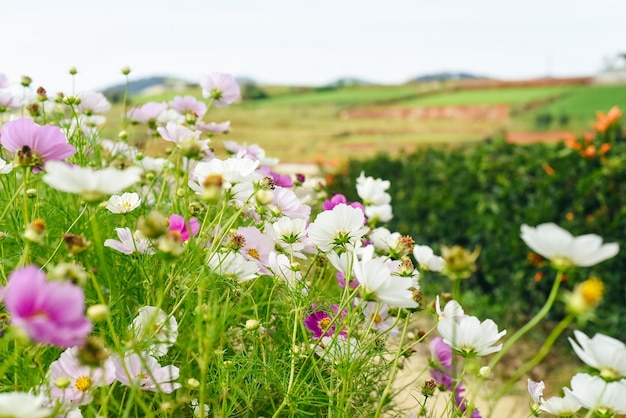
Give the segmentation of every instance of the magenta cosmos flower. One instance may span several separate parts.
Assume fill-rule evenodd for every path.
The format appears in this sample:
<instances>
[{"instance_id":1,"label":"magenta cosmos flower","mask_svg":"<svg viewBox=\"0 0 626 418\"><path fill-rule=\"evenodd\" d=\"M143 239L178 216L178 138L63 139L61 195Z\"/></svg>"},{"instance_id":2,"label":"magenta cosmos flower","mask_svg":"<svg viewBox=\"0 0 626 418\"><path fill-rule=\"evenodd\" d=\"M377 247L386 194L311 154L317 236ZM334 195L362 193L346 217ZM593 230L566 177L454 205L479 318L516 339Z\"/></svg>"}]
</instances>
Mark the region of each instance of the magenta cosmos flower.
<instances>
[{"instance_id":1,"label":"magenta cosmos flower","mask_svg":"<svg viewBox=\"0 0 626 418\"><path fill-rule=\"evenodd\" d=\"M0 143L5 149L14 154L14 166L31 166L38 170L48 161L61 160L65 159L74 154L77 150L70 144L69 144L65 135L58 127L50 125L39 125L27 118L22 118L5 123L0 132Z\"/></svg>"},{"instance_id":2,"label":"magenta cosmos flower","mask_svg":"<svg viewBox=\"0 0 626 418\"><path fill-rule=\"evenodd\" d=\"M0 289L0 297L11 317L11 324L24 330L33 341L50 344L62 347L69 347L83 344L92 328L92 323L85 318L85 300L83 290L69 282L48 282L44 273L32 264L23 268L13 271L9 276L6 287Z\"/></svg>"},{"instance_id":3,"label":"magenta cosmos flower","mask_svg":"<svg viewBox=\"0 0 626 418\"><path fill-rule=\"evenodd\" d=\"M213 99L216 107L227 107L236 101L241 95L240 87L235 79L232 75L224 73L214 72L202 78L200 84L202 88L202 93L204 97Z\"/></svg>"},{"instance_id":4,"label":"magenta cosmos flower","mask_svg":"<svg viewBox=\"0 0 626 418\"><path fill-rule=\"evenodd\" d=\"M190 236L194 236L199 232L200 226L198 220L191 217L187 225L184 218L180 215L176 214L172 214L169 218L169 231L174 231L180 233L181 240L184 242L188 240Z\"/></svg>"}]
</instances>

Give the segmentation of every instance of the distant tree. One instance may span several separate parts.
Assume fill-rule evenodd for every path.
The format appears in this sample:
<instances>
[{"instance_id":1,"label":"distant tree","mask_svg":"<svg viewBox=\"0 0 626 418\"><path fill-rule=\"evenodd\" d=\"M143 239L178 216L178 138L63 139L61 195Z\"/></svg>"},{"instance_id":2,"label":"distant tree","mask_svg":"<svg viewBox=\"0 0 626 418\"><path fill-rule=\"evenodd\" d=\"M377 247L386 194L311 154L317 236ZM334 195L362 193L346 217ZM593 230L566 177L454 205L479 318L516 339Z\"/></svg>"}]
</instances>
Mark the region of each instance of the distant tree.
<instances>
[{"instance_id":1,"label":"distant tree","mask_svg":"<svg viewBox=\"0 0 626 418\"><path fill-rule=\"evenodd\" d=\"M254 82L249 82L241 85L242 99L247 100L259 100L267 98L268 96L267 92L260 87Z\"/></svg>"}]
</instances>

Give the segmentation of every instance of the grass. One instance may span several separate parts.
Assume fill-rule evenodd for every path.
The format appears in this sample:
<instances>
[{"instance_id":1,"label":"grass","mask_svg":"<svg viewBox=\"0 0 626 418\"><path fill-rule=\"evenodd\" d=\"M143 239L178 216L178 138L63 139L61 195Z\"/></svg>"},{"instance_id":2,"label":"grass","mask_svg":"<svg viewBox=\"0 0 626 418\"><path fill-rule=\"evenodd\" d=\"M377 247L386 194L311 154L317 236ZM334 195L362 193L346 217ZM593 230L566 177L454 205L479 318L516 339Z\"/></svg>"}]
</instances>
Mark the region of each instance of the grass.
<instances>
[{"instance_id":1,"label":"grass","mask_svg":"<svg viewBox=\"0 0 626 418\"><path fill-rule=\"evenodd\" d=\"M491 137L503 131L562 130L570 129L577 133L589 127L596 110L607 110L614 105L626 106L626 86L563 86L502 88L449 91L428 91L428 85L409 84L398 86L355 86L326 90L298 87L263 87L269 95L267 99L243 102L230 107L211 110L211 119L218 122L230 120L234 130L226 138L240 142L257 143L283 162L310 162L318 158L328 159L353 157L366 158L380 152L400 153L413 150L419 146L451 144L476 141ZM379 106L483 105L510 104L514 112L508 121L399 120L381 119L342 119L341 112L347 108ZM133 97L133 103L138 104L150 101L168 101L178 95L190 95L201 98L200 87L180 92L168 92L155 96ZM570 115L568 124L560 125L554 122L549 126L538 128L535 122L537 115L547 112L553 114L555 119L564 114ZM109 125L104 131L104 137L116 137L119 129L121 108L116 105L109 116ZM553 98L552 102L531 110L526 109L529 103ZM138 140L143 140L143 129L131 128L131 135ZM220 152L219 138L212 145ZM152 141L158 147L162 147L162 141Z\"/></svg>"},{"instance_id":2,"label":"grass","mask_svg":"<svg viewBox=\"0 0 626 418\"><path fill-rule=\"evenodd\" d=\"M477 89L447 92L409 100L397 104L403 106L420 106L443 105L489 105L502 104L517 105L561 95L570 92L579 88L578 86L551 86L547 87L532 87Z\"/></svg>"}]
</instances>

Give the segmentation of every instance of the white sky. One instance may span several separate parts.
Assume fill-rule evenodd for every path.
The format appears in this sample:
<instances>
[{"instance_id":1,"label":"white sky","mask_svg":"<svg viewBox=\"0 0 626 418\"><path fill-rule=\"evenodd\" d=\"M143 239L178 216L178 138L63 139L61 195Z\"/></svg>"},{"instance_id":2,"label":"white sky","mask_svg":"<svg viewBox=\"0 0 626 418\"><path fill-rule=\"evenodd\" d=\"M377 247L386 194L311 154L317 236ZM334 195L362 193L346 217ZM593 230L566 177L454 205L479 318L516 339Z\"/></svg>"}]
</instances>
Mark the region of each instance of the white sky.
<instances>
[{"instance_id":1,"label":"white sky","mask_svg":"<svg viewBox=\"0 0 626 418\"><path fill-rule=\"evenodd\" d=\"M71 90L71 79L67 72L70 66L77 67L76 91L98 89L125 81L119 69L126 64L132 69L131 80L153 75L182 76L193 81L213 70L251 77L262 83L320 85L343 76L351 76L382 83L401 83L414 76L441 71L465 71L506 79L518 79L549 75L558 76L590 75L602 68L605 59L626 51L626 0L316 0L310 1L290 0L6 0L0 10L0 70L16 85L22 75L32 76L34 88L42 84L51 93Z\"/></svg>"}]
</instances>

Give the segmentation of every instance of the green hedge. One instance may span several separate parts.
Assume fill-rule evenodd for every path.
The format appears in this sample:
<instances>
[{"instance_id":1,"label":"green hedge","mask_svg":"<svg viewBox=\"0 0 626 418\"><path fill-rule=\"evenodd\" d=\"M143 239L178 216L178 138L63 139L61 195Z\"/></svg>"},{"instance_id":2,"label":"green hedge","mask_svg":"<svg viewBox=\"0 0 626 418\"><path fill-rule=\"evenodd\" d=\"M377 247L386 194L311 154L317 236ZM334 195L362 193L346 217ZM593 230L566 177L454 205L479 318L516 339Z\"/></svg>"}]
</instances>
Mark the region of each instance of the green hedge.
<instances>
[{"instance_id":1,"label":"green hedge","mask_svg":"<svg viewBox=\"0 0 626 418\"><path fill-rule=\"evenodd\" d=\"M589 332L604 332L624 340L626 336L626 179L626 145L618 131L613 131L610 139L605 136L595 139L596 151L607 140L613 147L602 157L584 158L579 151L566 147L564 143L516 145L497 140L450 150L429 148L398 158L381 155L366 161L352 160L345 174L336 176L332 191L345 194L350 200L358 199L351 185L362 170L368 175L390 180L394 218L388 225L389 229L411 235L418 244L427 244L438 250L441 245L460 245L472 250L478 244L482 249L476 274L463 285L464 301L473 312L513 325L519 324L534 314L545 301L554 275L548 267L533 265L528 259L529 249L520 238L520 226L525 223L531 226L546 222L555 222L576 235L595 233L602 236L606 242L620 242L621 250L617 257L588 269L573 271L564 286L567 290L591 275L599 277L606 284L606 293L597 312L597 318L584 327ZM439 277L429 276L422 279L425 295L451 288ZM553 320L562 315L563 303L558 303L552 314ZM536 272L544 273L543 280L535 281Z\"/></svg>"}]
</instances>

